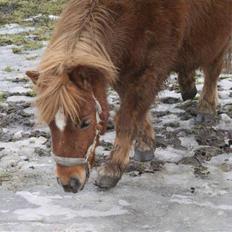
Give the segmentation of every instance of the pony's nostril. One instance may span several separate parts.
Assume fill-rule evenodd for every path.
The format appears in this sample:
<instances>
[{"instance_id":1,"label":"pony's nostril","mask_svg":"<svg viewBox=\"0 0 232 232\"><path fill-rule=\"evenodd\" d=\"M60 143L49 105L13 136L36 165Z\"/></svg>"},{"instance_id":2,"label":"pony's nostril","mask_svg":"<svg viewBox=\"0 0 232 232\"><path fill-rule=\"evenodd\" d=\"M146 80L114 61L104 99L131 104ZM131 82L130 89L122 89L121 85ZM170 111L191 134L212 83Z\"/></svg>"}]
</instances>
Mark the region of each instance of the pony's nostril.
<instances>
[{"instance_id":1,"label":"pony's nostril","mask_svg":"<svg viewBox=\"0 0 232 232\"><path fill-rule=\"evenodd\" d=\"M81 184L79 180L75 178L71 178L70 183L69 182L70 188L71 188L73 193L76 193L80 190Z\"/></svg>"},{"instance_id":2,"label":"pony's nostril","mask_svg":"<svg viewBox=\"0 0 232 232\"><path fill-rule=\"evenodd\" d=\"M63 185L63 188L65 192L71 192L71 190L70 186L67 185Z\"/></svg>"}]
</instances>

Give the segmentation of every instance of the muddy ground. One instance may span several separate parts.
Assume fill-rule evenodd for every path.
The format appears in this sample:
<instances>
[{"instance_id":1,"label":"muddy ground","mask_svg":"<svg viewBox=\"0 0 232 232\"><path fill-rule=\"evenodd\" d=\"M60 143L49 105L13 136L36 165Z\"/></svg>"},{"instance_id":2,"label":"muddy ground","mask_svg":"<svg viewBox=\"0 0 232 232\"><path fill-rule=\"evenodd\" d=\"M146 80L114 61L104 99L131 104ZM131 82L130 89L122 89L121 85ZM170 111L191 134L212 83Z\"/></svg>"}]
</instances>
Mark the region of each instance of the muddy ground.
<instances>
[{"instance_id":1,"label":"muddy ground","mask_svg":"<svg viewBox=\"0 0 232 232\"><path fill-rule=\"evenodd\" d=\"M91 177L84 191L75 195L66 193L57 185L54 173L54 163L50 155L50 135L47 127L36 122L35 111L31 103L34 97L31 83L26 79L24 74L26 70L36 66L46 44L46 40L39 41L39 46L27 47L12 43L14 36L30 36L30 40L38 42L36 38L37 29L31 25L8 24L0 27L0 35L11 38L11 44L1 43L0 50L0 196L0 231L127 231L160 231L164 232L213 231L221 231L228 232L232 231L232 101L232 76L228 74L222 74L218 84L220 105L216 119L210 121L203 125L196 122L196 107L199 94L195 100L182 102L176 81L176 76L173 74L151 109L153 117L154 128L156 132L156 158L153 162L143 163L134 162L132 157L126 173L116 188L108 191L101 191L93 184L97 172L93 170ZM111 118L107 132L101 139L101 144L97 151L97 165L104 161L109 153L115 134ZM109 90L109 101L111 108L112 117L119 106L119 99L114 91ZM203 79L200 71L197 76L197 87L200 93L202 87ZM55 16L49 15L49 19L54 20Z\"/></svg>"}]
</instances>

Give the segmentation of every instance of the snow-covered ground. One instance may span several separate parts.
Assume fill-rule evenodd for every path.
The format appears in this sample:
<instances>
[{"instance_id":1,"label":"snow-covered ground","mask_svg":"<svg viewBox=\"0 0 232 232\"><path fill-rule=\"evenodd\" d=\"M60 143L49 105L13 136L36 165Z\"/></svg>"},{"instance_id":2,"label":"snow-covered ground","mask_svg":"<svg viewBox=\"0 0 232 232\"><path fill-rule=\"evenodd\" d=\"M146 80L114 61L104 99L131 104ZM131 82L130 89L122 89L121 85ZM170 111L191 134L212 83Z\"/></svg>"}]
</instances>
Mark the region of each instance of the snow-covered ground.
<instances>
[{"instance_id":1,"label":"snow-covered ground","mask_svg":"<svg viewBox=\"0 0 232 232\"><path fill-rule=\"evenodd\" d=\"M50 155L50 136L47 128L37 124L34 114L34 110L31 106L32 96L31 83L25 79L24 72L36 66L42 50L33 51L16 54L12 53L12 46L0 47L0 100L0 118L0 231L42 231L119 232L141 232L145 231L158 232L188 232L192 231L207 232L232 232L232 104L231 100L232 92L232 79L230 75L223 74L219 84L220 108L218 120L214 123L207 125L199 125L195 123L196 109L196 101L182 102L173 76L167 84L167 88L160 95L152 109L153 119L157 137L156 160L145 164L137 163L132 160L127 171L116 188L106 191L101 191L93 184L96 176L96 170L92 172L90 180L83 191L75 195L65 193L57 183L54 173L54 163ZM101 145L97 151L98 163L109 153L109 148L114 138L114 130L109 130L101 139ZM113 114L118 105L118 99L114 91L109 91L109 100ZM6 30L10 33L11 29L18 31L23 29L14 24L12 28L0 27L0 34ZM199 76L197 88L202 90L202 77Z\"/></svg>"}]
</instances>

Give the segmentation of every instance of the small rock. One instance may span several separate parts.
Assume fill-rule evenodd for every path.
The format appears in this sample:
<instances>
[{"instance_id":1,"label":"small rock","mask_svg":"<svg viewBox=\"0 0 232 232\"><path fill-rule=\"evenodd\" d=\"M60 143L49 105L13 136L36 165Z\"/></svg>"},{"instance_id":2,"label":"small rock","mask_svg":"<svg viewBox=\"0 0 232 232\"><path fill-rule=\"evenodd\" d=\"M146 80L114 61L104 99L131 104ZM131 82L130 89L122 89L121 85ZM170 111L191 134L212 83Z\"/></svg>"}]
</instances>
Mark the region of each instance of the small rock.
<instances>
[{"instance_id":1,"label":"small rock","mask_svg":"<svg viewBox=\"0 0 232 232\"><path fill-rule=\"evenodd\" d=\"M100 140L100 146L103 146L105 151L111 151L113 148L113 144L109 142L105 142L103 139L101 142Z\"/></svg>"},{"instance_id":2,"label":"small rock","mask_svg":"<svg viewBox=\"0 0 232 232\"><path fill-rule=\"evenodd\" d=\"M195 167L197 167L201 166L201 162L197 159L195 158L197 157L185 157L179 161L178 164L191 165Z\"/></svg>"},{"instance_id":3,"label":"small rock","mask_svg":"<svg viewBox=\"0 0 232 232\"><path fill-rule=\"evenodd\" d=\"M162 102L166 104L174 104L180 101L178 98L168 97L164 98L162 98L161 101Z\"/></svg>"},{"instance_id":4,"label":"small rock","mask_svg":"<svg viewBox=\"0 0 232 232\"><path fill-rule=\"evenodd\" d=\"M195 189L196 188L192 187L191 186L190 191L192 194L195 193Z\"/></svg>"},{"instance_id":5,"label":"small rock","mask_svg":"<svg viewBox=\"0 0 232 232\"><path fill-rule=\"evenodd\" d=\"M153 160L152 162L151 160L150 168L153 172L160 171L163 169L164 163L164 162L157 160Z\"/></svg>"},{"instance_id":6,"label":"small rock","mask_svg":"<svg viewBox=\"0 0 232 232\"><path fill-rule=\"evenodd\" d=\"M164 124L164 128L165 127L177 128L180 127L180 123L178 122L172 122Z\"/></svg>"},{"instance_id":7,"label":"small rock","mask_svg":"<svg viewBox=\"0 0 232 232\"><path fill-rule=\"evenodd\" d=\"M107 126L107 130L114 130L114 124L113 120L108 120Z\"/></svg>"},{"instance_id":8,"label":"small rock","mask_svg":"<svg viewBox=\"0 0 232 232\"><path fill-rule=\"evenodd\" d=\"M166 148L168 145L164 138L160 136L156 136L156 147Z\"/></svg>"},{"instance_id":9,"label":"small rock","mask_svg":"<svg viewBox=\"0 0 232 232\"><path fill-rule=\"evenodd\" d=\"M142 173L138 171L133 171L128 174L132 177L136 177L141 175Z\"/></svg>"},{"instance_id":10,"label":"small rock","mask_svg":"<svg viewBox=\"0 0 232 232\"><path fill-rule=\"evenodd\" d=\"M195 150L194 153L195 153L194 156L197 160L205 162L203 161L209 161L213 158L212 157L216 156L220 154L222 154L222 150L219 148L211 146L205 146L207 147L202 147Z\"/></svg>"},{"instance_id":11,"label":"small rock","mask_svg":"<svg viewBox=\"0 0 232 232\"><path fill-rule=\"evenodd\" d=\"M210 173L208 170L208 168L201 165L202 166L196 167L194 169L194 174L196 177L200 177L203 178L207 177Z\"/></svg>"},{"instance_id":12,"label":"small rock","mask_svg":"<svg viewBox=\"0 0 232 232\"><path fill-rule=\"evenodd\" d=\"M23 131L19 131L15 133L13 137L13 139L17 140L21 139L23 135Z\"/></svg>"},{"instance_id":13,"label":"small rock","mask_svg":"<svg viewBox=\"0 0 232 232\"><path fill-rule=\"evenodd\" d=\"M40 148L36 147L35 149L35 153L40 157L49 157L50 156L50 152L47 151L47 150Z\"/></svg>"}]
</instances>

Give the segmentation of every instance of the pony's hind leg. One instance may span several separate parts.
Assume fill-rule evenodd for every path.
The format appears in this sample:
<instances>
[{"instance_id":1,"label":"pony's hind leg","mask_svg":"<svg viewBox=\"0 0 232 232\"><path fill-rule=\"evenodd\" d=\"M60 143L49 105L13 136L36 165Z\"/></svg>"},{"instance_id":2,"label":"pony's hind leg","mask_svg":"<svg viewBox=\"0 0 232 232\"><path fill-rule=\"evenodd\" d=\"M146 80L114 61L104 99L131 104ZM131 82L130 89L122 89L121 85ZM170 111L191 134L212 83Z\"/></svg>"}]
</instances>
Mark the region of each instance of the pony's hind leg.
<instances>
[{"instance_id":1,"label":"pony's hind leg","mask_svg":"<svg viewBox=\"0 0 232 232\"><path fill-rule=\"evenodd\" d=\"M149 112L147 115L147 116L143 122L141 123L139 128L138 131L135 144L134 159L134 160L142 162L145 162L150 161L154 159L155 145L155 133L153 127L152 129L151 117Z\"/></svg>"},{"instance_id":2,"label":"pony's hind leg","mask_svg":"<svg viewBox=\"0 0 232 232\"><path fill-rule=\"evenodd\" d=\"M216 113L216 111L218 103L218 99L217 82L223 66L223 56L221 55L211 64L203 68L204 74L205 76L203 89L200 98L198 106L198 114L197 121L199 122L203 122L207 121L213 117Z\"/></svg>"},{"instance_id":3,"label":"pony's hind leg","mask_svg":"<svg viewBox=\"0 0 232 232\"><path fill-rule=\"evenodd\" d=\"M182 97L183 100L185 101L189 99L193 99L196 95L197 94L197 90L195 82L195 70L193 71L186 71L182 70L182 71L178 73L178 80Z\"/></svg>"}]
</instances>

